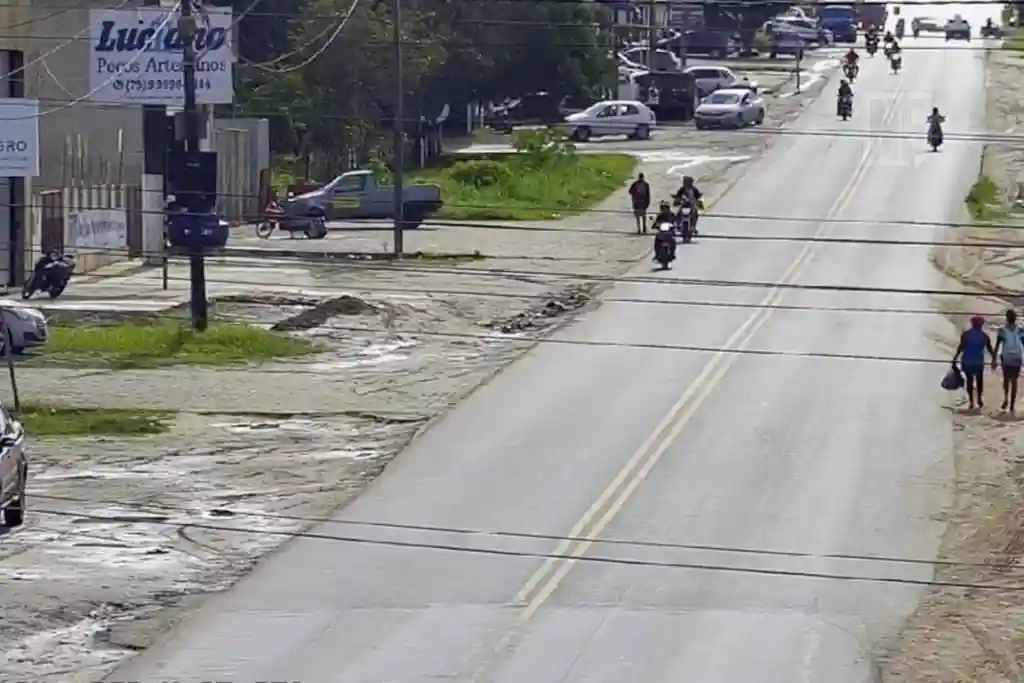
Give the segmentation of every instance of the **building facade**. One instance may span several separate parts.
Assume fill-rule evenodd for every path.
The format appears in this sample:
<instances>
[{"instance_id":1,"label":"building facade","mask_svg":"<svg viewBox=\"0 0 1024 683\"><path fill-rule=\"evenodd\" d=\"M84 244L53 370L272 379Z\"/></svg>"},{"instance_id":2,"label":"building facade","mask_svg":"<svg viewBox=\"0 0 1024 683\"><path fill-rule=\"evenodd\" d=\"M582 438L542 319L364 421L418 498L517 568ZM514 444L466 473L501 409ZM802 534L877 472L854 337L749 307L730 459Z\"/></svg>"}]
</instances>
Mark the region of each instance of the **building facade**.
<instances>
[{"instance_id":1,"label":"building facade","mask_svg":"<svg viewBox=\"0 0 1024 683\"><path fill-rule=\"evenodd\" d=\"M139 186L143 169L142 116L139 106L104 105L90 100L90 8L130 8L143 4L134 0L8 0L0 6L0 98L17 97L39 100L39 176L27 179L0 177L0 284L15 285L41 246L40 205L43 193L77 188Z\"/></svg>"}]
</instances>

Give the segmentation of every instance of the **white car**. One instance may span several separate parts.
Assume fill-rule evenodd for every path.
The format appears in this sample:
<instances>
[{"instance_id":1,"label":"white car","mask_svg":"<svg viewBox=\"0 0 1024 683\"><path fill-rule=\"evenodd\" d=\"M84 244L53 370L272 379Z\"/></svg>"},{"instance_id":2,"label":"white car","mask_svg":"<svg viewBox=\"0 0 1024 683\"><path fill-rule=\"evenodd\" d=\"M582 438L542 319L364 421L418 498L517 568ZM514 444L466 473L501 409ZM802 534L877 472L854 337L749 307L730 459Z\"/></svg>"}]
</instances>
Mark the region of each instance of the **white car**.
<instances>
[{"instance_id":1,"label":"white car","mask_svg":"<svg viewBox=\"0 0 1024 683\"><path fill-rule=\"evenodd\" d=\"M0 406L0 527L10 528L19 526L24 522L25 506L25 495L27 486L28 468L25 450L25 435L21 423L14 419L5 407Z\"/></svg>"},{"instance_id":2,"label":"white car","mask_svg":"<svg viewBox=\"0 0 1024 683\"><path fill-rule=\"evenodd\" d=\"M911 24L912 31L916 37L919 33L940 33L944 31L944 25L934 18L928 17L913 17Z\"/></svg>"},{"instance_id":3,"label":"white car","mask_svg":"<svg viewBox=\"0 0 1024 683\"><path fill-rule=\"evenodd\" d=\"M0 352L4 352L4 345L10 340L12 353L19 354L28 348L40 346L46 343L49 337L47 321L43 313L37 309L27 306L21 302L10 300L0 300L0 314L7 332L5 337L0 337Z\"/></svg>"},{"instance_id":4,"label":"white car","mask_svg":"<svg viewBox=\"0 0 1024 683\"><path fill-rule=\"evenodd\" d=\"M704 98L695 111L694 119L696 127L701 130L711 127L741 128L747 125L758 125L763 123L766 113L764 100L757 92L746 88L721 89Z\"/></svg>"},{"instance_id":5,"label":"white car","mask_svg":"<svg viewBox=\"0 0 1024 683\"><path fill-rule=\"evenodd\" d=\"M568 128L569 137L575 141L584 142L594 137L625 135L632 139L647 140L656 126L656 118L654 112L641 102L629 100L616 100L596 103L583 111L571 114L565 117Z\"/></svg>"},{"instance_id":6,"label":"white car","mask_svg":"<svg viewBox=\"0 0 1024 683\"><path fill-rule=\"evenodd\" d=\"M723 66L701 66L697 65L685 69L684 73L691 75L694 78L699 97L703 97L719 89L738 87L753 87L757 84L752 83L747 77L738 75L728 68Z\"/></svg>"},{"instance_id":7,"label":"white car","mask_svg":"<svg viewBox=\"0 0 1024 683\"><path fill-rule=\"evenodd\" d=\"M945 30L945 39L948 41L954 39L960 39L970 41L971 37L971 28L969 24L961 15L957 14L946 23Z\"/></svg>"}]
</instances>

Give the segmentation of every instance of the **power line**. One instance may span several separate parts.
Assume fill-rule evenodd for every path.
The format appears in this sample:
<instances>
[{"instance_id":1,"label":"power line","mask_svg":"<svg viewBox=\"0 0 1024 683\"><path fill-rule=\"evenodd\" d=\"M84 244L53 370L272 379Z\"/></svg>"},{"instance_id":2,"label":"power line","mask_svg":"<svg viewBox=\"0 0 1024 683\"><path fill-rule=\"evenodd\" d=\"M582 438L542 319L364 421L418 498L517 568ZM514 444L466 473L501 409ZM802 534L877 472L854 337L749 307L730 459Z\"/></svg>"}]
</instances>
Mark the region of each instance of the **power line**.
<instances>
[{"instance_id":1,"label":"power line","mask_svg":"<svg viewBox=\"0 0 1024 683\"><path fill-rule=\"evenodd\" d=\"M263 63L258 63L245 60L245 64L270 73L282 75L294 72L310 64L322 55L339 36L356 10L361 0L354 0L349 8L326 41L308 57L296 65L291 65L287 67L271 68L274 64L277 64L291 56L306 49L315 42L322 38L325 32L321 32L307 43L297 48L289 54L280 56L274 60Z\"/></svg>"},{"instance_id":2,"label":"power line","mask_svg":"<svg viewBox=\"0 0 1024 683\"><path fill-rule=\"evenodd\" d=\"M524 551L495 548L460 546L449 544L376 539L355 536L328 534L309 531L277 531L265 529L239 529L227 525L198 522L178 522L154 519L146 522L152 525L267 536L310 539L404 549L431 550L477 555L517 558L567 560L578 562L624 566L692 570L752 575L907 585L984 590L1015 591L1024 590L1024 585L963 582L844 574L734 566L704 563L691 563L625 558L587 554ZM35 509L35 513L98 522L118 521L109 517L55 510Z\"/></svg>"},{"instance_id":3,"label":"power line","mask_svg":"<svg viewBox=\"0 0 1024 683\"><path fill-rule=\"evenodd\" d=\"M959 560L930 560L897 556L836 553L818 553L707 544L692 544L593 536L571 536L458 527L453 527L291 515L271 512L239 510L217 506L207 511L210 515L231 516L363 528L432 533L489 538L500 538L580 543L599 545L725 553L775 557L876 562L880 563L993 569L1013 572L1022 569L1015 563L995 563ZM153 513L170 512L194 514L194 509L157 503L141 503L32 493L33 499L39 499L80 504L106 505Z\"/></svg>"}]
</instances>

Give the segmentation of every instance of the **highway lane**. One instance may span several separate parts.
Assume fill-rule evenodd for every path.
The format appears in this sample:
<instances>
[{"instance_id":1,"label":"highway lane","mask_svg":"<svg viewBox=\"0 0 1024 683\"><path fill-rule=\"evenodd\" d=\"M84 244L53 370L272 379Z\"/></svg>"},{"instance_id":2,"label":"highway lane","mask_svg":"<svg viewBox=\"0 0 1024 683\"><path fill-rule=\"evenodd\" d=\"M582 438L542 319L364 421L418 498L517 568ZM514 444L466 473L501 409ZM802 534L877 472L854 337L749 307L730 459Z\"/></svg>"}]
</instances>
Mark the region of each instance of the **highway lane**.
<instances>
[{"instance_id":1,"label":"highway lane","mask_svg":"<svg viewBox=\"0 0 1024 683\"><path fill-rule=\"evenodd\" d=\"M554 345L544 345L491 382L411 446L341 518L563 535L570 534L799 551L928 557L935 554L940 528L931 517L941 506L949 470L950 436L936 387L941 368L926 365ZM299 539L265 562L235 589L215 598L162 643L119 668L109 680L289 680L315 683L423 682L443 677L462 682L725 681L868 680L873 646L914 606L919 587L677 569L544 562L533 559ZM912 146L905 164L855 137L792 136L781 142L717 208L724 212L814 218L947 219L956 211L977 164L978 145L954 143L922 160ZM564 338L786 350L938 356L925 337L939 324L935 317L608 304L560 334ZM937 285L923 248L708 241L687 250L676 270L664 276L925 287ZM980 130L982 73L978 52L909 52L904 76L888 76L879 60L864 67L852 129L924 131L918 121L932 99L950 114L949 130ZM600 545L585 549L549 541L320 525L317 533L533 552L587 552L591 555L759 568L927 579L929 566ZM925 297L677 286L667 283L617 285L609 297L710 298L747 303L928 307ZM715 223L709 216L706 230L799 234L904 234L901 228L771 221ZM796 124L806 129L835 130L834 101L826 96Z\"/></svg>"}]
</instances>

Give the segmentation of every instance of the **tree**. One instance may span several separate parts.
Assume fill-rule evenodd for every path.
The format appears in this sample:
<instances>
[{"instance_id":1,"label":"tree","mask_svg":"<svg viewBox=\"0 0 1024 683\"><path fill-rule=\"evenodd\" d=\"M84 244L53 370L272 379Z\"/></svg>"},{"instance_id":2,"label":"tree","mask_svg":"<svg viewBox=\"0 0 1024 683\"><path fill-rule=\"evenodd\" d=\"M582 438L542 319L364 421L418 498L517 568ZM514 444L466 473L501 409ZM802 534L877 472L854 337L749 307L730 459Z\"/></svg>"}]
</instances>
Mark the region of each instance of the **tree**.
<instances>
[{"instance_id":1,"label":"tree","mask_svg":"<svg viewBox=\"0 0 1024 683\"><path fill-rule=\"evenodd\" d=\"M475 101L497 101L545 90L556 98L584 99L614 81L615 67L602 13L587 6L570 3L483 2L479 0L411 0L402 17L403 82L407 121L435 117L446 104L456 111ZM388 151L388 130L394 117L397 94L391 1L362 0L334 41L327 41L338 21L348 13L352 0L300 0L306 9L289 21L285 44L265 48L266 55L297 53L271 68L242 68L241 102L248 113L273 117L274 148L299 155L299 147L312 148L325 167L343 166L354 155L364 164L367 156ZM270 44L281 29L257 24L252 32ZM264 0L274 5L295 0Z\"/></svg>"}]
</instances>

